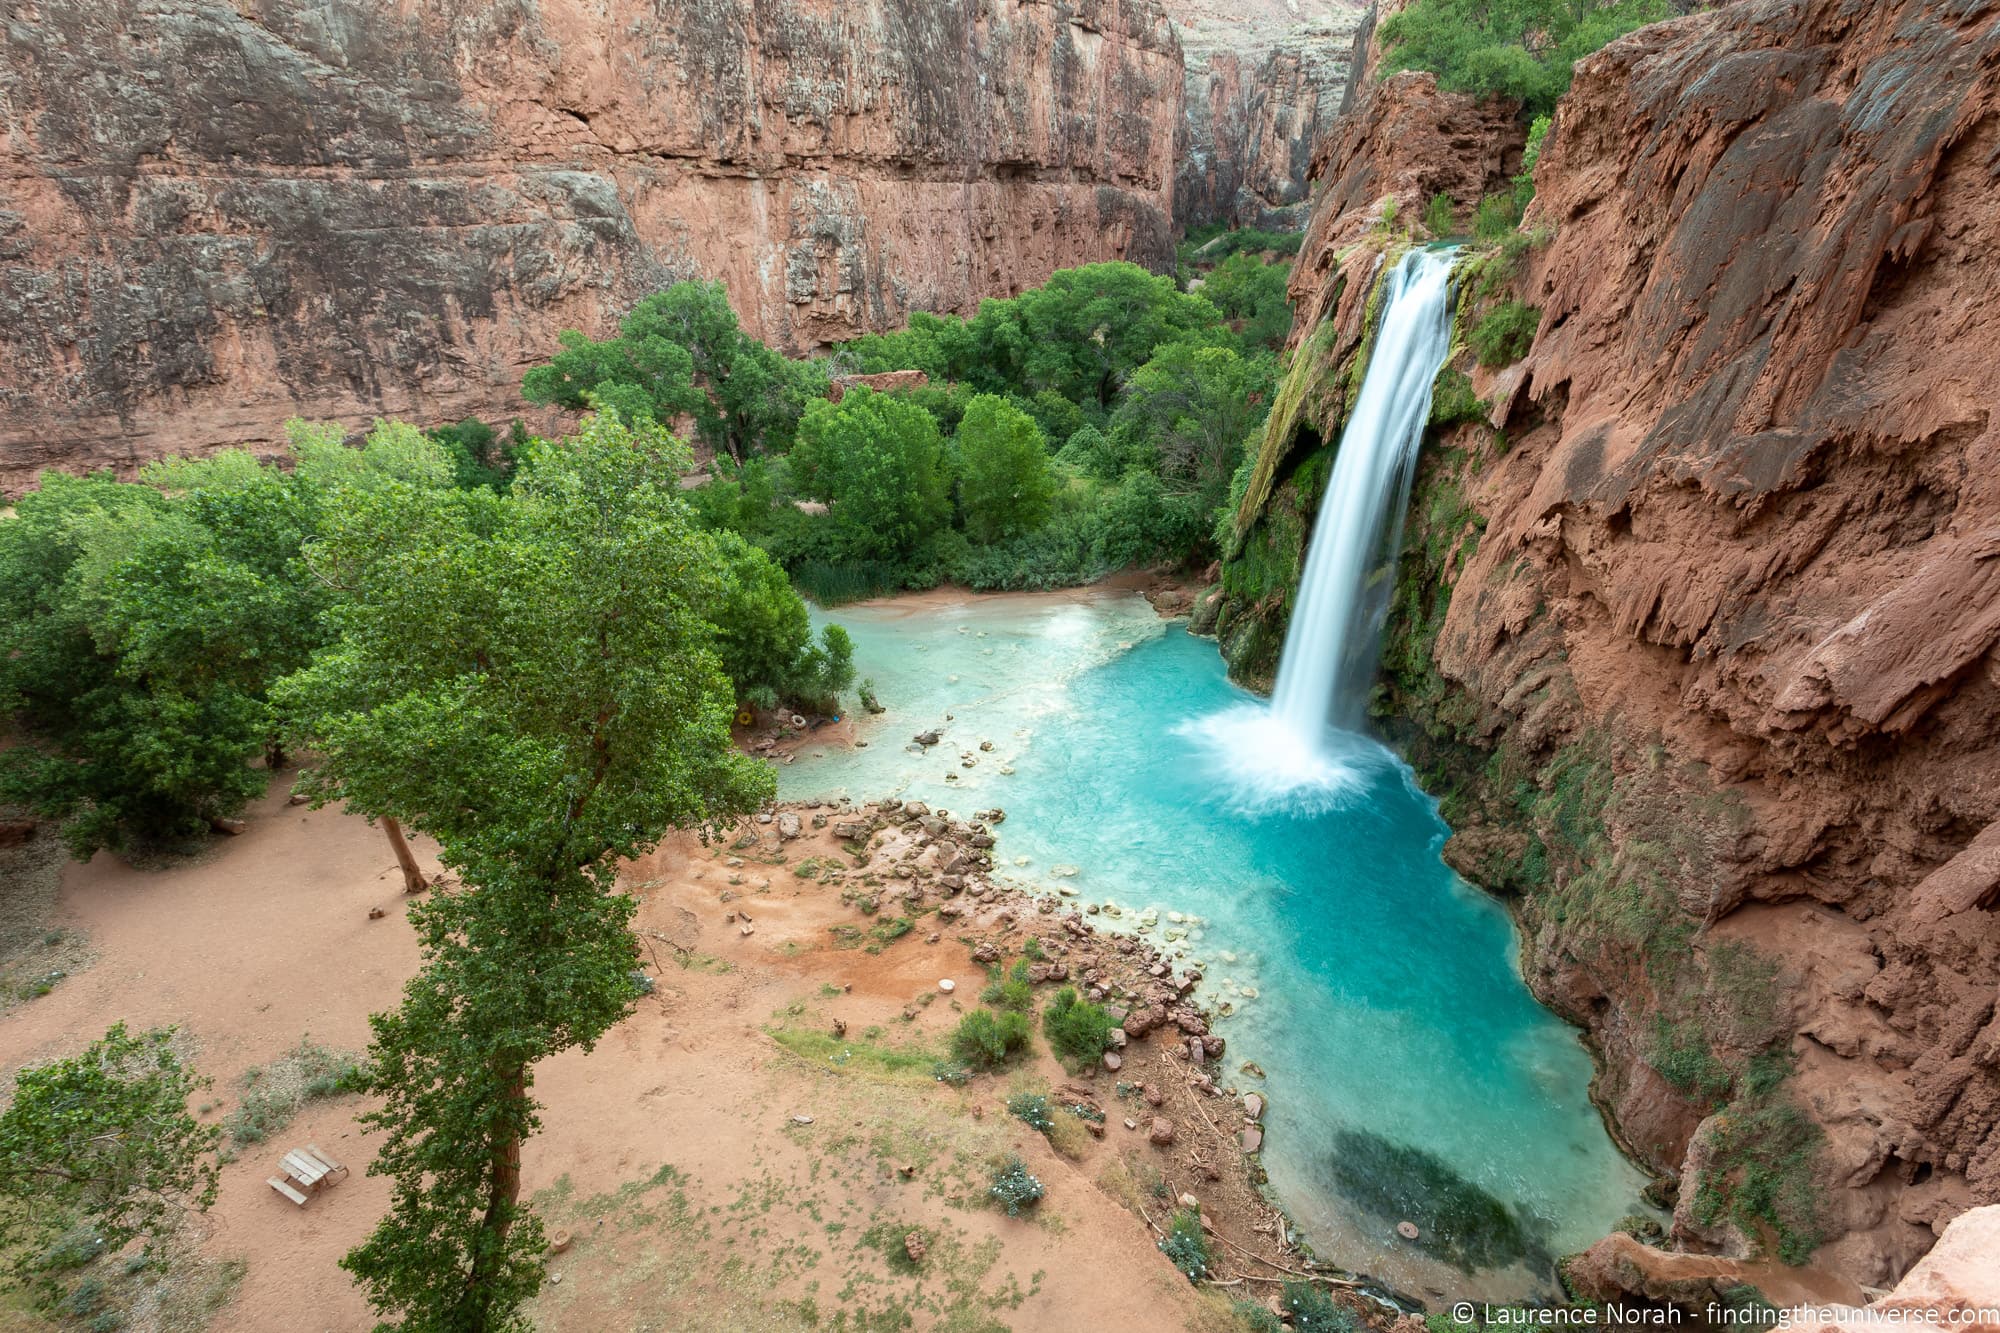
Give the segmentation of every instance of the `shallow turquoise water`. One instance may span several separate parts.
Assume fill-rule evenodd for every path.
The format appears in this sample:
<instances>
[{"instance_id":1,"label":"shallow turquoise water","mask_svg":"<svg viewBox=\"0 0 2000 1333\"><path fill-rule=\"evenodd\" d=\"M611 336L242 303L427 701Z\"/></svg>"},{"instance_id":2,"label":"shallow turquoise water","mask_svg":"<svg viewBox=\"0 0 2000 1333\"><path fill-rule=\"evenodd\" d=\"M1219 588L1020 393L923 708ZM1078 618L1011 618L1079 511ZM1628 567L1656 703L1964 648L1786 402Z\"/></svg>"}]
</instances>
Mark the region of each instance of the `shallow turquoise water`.
<instances>
[{"instance_id":1,"label":"shallow turquoise water","mask_svg":"<svg viewBox=\"0 0 2000 1333\"><path fill-rule=\"evenodd\" d=\"M1217 1028L1230 1042L1225 1071L1243 1089L1266 1086L1238 1071L1247 1058L1266 1070L1272 1102L1264 1161L1274 1184L1322 1256L1418 1293L1510 1298L1552 1292L1549 1258L1592 1242L1638 1204L1643 1177L1616 1153L1586 1095L1592 1065L1572 1030L1535 1004L1516 973L1513 929L1501 907L1454 876L1437 857L1447 830L1397 759L1370 743L1345 757L1349 787L1318 814L1248 808L1192 725L1256 702L1227 682L1215 645L1158 620L1138 597L1079 595L850 608L833 616L855 635L859 671L872 677L890 712L867 730L868 748L810 750L780 775L784 795L914 795L959 811L1005 806L998 859L1009 874L1095 903L1117 903L1120 925L1146 929L1205 968L1204 998L1234 1010ZM945 742L924 755L905 747L912 733L942 725ZM1409 1245L1393 1230L1403 1217L1424 1223L1424 1245Z\"/></svg>"}]
</instances>

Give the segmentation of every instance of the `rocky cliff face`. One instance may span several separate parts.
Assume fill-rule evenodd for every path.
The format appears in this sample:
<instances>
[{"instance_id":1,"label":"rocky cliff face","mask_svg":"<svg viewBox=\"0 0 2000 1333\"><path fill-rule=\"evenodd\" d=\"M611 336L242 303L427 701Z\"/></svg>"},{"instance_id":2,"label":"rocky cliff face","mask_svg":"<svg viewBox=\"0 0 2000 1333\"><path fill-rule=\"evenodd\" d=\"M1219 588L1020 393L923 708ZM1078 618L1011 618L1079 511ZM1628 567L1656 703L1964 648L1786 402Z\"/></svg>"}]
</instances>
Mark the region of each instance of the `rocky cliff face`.
<instances>
[{"instance_id":1,"label":"rocky cliff face","mask_svg":"<svg viewBox=\"0 0 2000 1333\"><path fill-rule=\"evenodd\" d=\"M1513 300L1540 311L1526 356L1493 371L1461 358L1439 383L1441 427L1415 498L1385 666L1382 708L1458 829L1447 855L1472 878L1518 897L1532 985L1590 1031L1605 1060L1599 1093L1628 1144L1678 1185L1674 1228L1681 1241L1730 1253L1776 1249L1880 1286L1906 1270L1968 1205L2000 1201L2000 426L1992 411L2000 318L1988 296L2000 272L2000 7L1987 0L1749 0L1639 32L1585 62L1537 169L1529 238L1481 258L1465 273L1461 333ZM1367 293L1393 235L1364 215L1410 157L1369 128L1436 97L1399 79L1366 98L1294 279L1301 339L1225 576L1222 637L1246 675L1268 667L1316 497L1307 465L1337 434L1371 316ZM1489 135L1458 156L1469 179L1508 151Z\"/></svg>"},{"instance_id":2,"label":"rocky cliff face","mask_svg":"<svg viewBox=\"0 0 2000 1333\"><path fill-rule=\"evenodd\" d=\"M351 421L392 413L427 420L515 414L520 376L568 325L599 332L641 293L684 275L722 278L750 329L797 351L901 321L910 309L962 310L1037 283L1059 266L1112 258L1167 264L1183 71L1175 35L1154 0L895 0L863 8L827 0L622 0L254 1L44 0L0 28L0 338L10 373L0 391L0 494L17 492L41 466L126 466L167 453L270 439L290 413Z\"/></svg>"},{"instance_id":3,"label":"rocky cliff face","mask_svg":"<svg viewBox=\"0 0 2000 1333\"><path fill-rule=\"evenodd\" d=\"M1185 228L1214 223L1281 228L1302 226L1308 213L1313 147L1332 124L1348 79L1351 38L1365 8L1356 0L1163 0L1177 27L1186 56L1185 116L1175 191L1175 220Z\"/></svg>"}]
</instances>

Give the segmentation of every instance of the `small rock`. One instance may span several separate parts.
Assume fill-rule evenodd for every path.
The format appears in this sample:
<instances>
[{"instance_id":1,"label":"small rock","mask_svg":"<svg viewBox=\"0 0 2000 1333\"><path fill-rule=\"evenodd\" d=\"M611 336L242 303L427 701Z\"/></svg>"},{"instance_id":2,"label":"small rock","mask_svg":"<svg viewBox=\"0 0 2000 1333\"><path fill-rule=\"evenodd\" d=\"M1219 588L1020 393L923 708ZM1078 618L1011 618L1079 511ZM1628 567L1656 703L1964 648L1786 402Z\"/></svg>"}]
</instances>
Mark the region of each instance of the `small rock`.
<instances>
[{"instance_id":1,"label":"small rock","mask_svg":"<svg viewBox=\"0 0 2000 1333\"><path fill-rule=\"evenodd\" d=\"M921 1232L913 1231L904 1236L904 1246L907 1256L912 1264L922 1265L927 1253L927 1245Z\"/></svg>"},{"instance_id":2,"label":"small rock","mask_svg":"<svg viewBox=\"0 0 2000 1333\"><path fill-rule=\"evenodd\" d=\"M1253 1154L1259 1152L1261 1148L1263 1134L1259 1127L1252 1125L1243 1131L1241 1137L1241 1143L1243 1152Z\"/></svg>"},{"instance_id":3,"label":"small rock","mask_svg":"<svg viewBox=\"0 0 2000 1333\"><path fill-rule=\"evenodd\" d=\"M814 1117L807 1114L796 1114L791 1117L791 1123L800 1126L808 1126L814 1124Z\"/></svg>"},{"instance_id":4,"label":"small rock","mask_svg":"<svg viewBox=\"0 0 2000 1333\"><path fill-rule=\"evenodd\" d=\"M1178 1198L1177 1202L1179 1207L1196 1212L1200 1212L1200 1204L1198 1198L1192 1194L1183 1192Z\"/></svg>"},{"instance_id":5,"label":"small rock","mask_svg":"<svg viewBox=\"0 0 2000 1333\"><path fill-rule=\"evenodd\" d=\"M1420 1232L1416 1225L1408 1220L1398 1222L1397 1229L1398 1234L1407 1240L1415 1241L1419 1238Z\"/></svg>"},{"instance_id":6,"label":"small rock","mask_svg":"<svg viewBox=\"0 0 2000 1333\"><path fill-rule=\"evenodd\" d=\"M1106 1050L1102 1056L1102 1064L1107 1071L1115 1073L1122 1069L1123 1058L1117 1050Z\"/></svg>"},{"instance_id":7,"label":"small rock","mask_svg":"<svg viewBox=\"0 0 2000 1333\"><path fill-rule=\"evenodd\" d=\"M1243 1099L1244 1114L1252 1121L1260 1121L1265 1108L1264 1098L1259 1094L1254 1092L1245 1095Z\"/></svg>"},{"instance_id":8,"label":"small rock","mask_svg":"<svg viewBox=\"0 0 2000 1333\"><path fill-rule=\"evenodd\" d=\"M1163 1117L1153 1117L1149 1132L1149 1141L1156 1146L1168 1146L1175 1142L1175 1127L1171 1121Z\"/></svg>"},{"instance_id":9,"label":"small rock","mask_svg":"<svg viewBox=\"0 0 2000 1333\"><path fill-rule=\"evenodd\" d=\"M373 920L383 919L387 914L386 910L378 906L370 908L368 914L368 919Z\"/></svg>"}]
</instances>

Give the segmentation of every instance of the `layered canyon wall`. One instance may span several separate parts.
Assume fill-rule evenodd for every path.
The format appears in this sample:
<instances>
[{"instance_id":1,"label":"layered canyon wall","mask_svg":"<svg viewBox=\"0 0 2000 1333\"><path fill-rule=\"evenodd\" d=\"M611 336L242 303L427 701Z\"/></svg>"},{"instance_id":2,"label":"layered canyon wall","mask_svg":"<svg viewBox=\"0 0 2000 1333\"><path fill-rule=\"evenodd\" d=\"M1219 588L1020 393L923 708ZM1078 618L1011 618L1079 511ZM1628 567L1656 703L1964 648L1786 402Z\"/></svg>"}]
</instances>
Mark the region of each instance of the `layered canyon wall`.
<instances>
[{"instance_id":1,"label":"layered canyon wall","mask_svg":"<svg viewBox=\"0 0 2000 1333\"><path fill-rule=\"evenodd\" d=\"M550 354L562 327L601 333L642 294L681 277L721 278L748 329L795 352L901 322L912 309L960 311L1038 283L1057 267L1111 258L1168 266L1184 66L1172 25L1154 0L896 0L864 7L833 0L439 0L416 7L391 0L35 0L0 30L0 344L0 495L18 493L42 466L130 468L150 458L240 443L266 447L290 414L361 424L381 413L429 422L516 414L521 373Z\"/></svg>"},{"instance_id":2,"label":"layered canyon wall","mask_svg":"<svg viewBox=\"0 0 2000 1333\"><path fill-rule=\"evenodd\" d=\"M1603 1059L1598 1094L1626 1144L1662 1172L1679 1243L1728 1254L1774 1253L1886 1287L1967 1207L2000 1202L2000 430L1994 414L2000 315L1987 295L2000 280L2000 7L1991 0L1745 0L1640 31L1583 62L1538 165L1524 234L1468 263L1461 280L1458 337L1523 309L1532 338L1506 366L1481 367L1465 342L1444 377L1402 554L1379 709L1457 829L1446 854L1469 877L1512 897L1525 931L1524 969L1538 993L1588 1030ZM1513 171L1520 126L1508 107L1440 93L1426 75L1405 75L1369 86L1325 147L1329 179L1295 275L1296 346L1211 614L1240 676L1269 678L1330 451L1358 382L1381 268L1432 191L1452 192L1463 210Z\"/></svg>"},{"instance_id":3,"label":"layered canyon wall","mask_svg":"<svg viewBox=\"0 0 2000 1333\"><path fill-rule=\"evenodd\" d=\"M1333 124L1348 82L1352 38L1366 7L1355 0L1163 0L1178 26L1186 62L1185 110L1175 190L1175 217L1181 227L1221 224L1297 230L1309 214L1313 146Z\"/></svg>"}]
</instances>

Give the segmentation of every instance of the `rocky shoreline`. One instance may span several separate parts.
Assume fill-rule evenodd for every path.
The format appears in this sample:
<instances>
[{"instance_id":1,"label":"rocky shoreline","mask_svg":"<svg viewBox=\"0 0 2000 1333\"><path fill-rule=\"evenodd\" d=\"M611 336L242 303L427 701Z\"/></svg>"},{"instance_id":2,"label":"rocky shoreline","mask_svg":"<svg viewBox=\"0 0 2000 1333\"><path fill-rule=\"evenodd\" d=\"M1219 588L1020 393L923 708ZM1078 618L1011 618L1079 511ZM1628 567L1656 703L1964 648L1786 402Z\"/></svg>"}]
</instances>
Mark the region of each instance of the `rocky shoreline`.
<instances>
[{"instance_id":1,"label":"rocky shoreline","mask_svg":"<svg viewBox=\"0 0 2000 1333\"><path fill-rule=\"evenodd\" d=\"M1077 1071L1055 1091L1103 1118L1085 1121L1099 1140L1121 1134L1150 1148L1165 1184L1159 1205L1130 1204L1157 1238L1175 1205L1197 1207L1220 1264L1210 1283L1268 1296L1285 1280L1314 1280L1376 1326L1423 1309L1422 1302L1362 1274L1320 1263L1271 1189L1259 1161L1272 1094L1254 1063L1228 1069L1226 1039L1212 1030L1213 1013L1197 994L1204 976L1137 932L1140 917L1122 929L1096 905L1070 905L1058 894L996 879L996 831L1006 818L1004 809L980 810L965 818L923 802L889 799L860 803L843 799L782 802L738 827L724 868L743 871L749 857L780 857L823 889L837 892L858 921L913 923L906 934L936 945L949 936L966 945L971 963L989 971L1026 957L1028 981L1045 994L1067 984L1106 1008L1118 1025L1096 1067Z\"/></svg>"}]
</instances>

